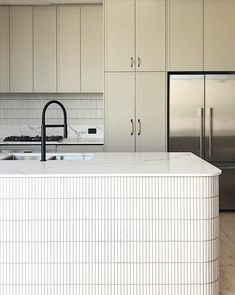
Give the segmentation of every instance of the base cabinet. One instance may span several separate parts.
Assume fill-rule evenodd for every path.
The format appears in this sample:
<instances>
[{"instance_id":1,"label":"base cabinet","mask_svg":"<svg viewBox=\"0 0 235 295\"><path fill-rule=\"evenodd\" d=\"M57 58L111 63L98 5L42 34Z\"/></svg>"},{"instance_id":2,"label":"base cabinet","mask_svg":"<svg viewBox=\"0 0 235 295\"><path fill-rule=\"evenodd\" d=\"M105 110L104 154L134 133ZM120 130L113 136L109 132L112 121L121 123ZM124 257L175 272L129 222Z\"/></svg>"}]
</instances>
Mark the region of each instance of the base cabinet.
<instances>
[{"instance_id":1,"label":"base cabinet","mask_svg":"<svg viewBox=\"0 0 235 295\"><path fill-rule=\"evenodd\" d=\"M106 121L106 145L105 150L109 152L150 152L165 151L165 91L165 73L161 72L150 72L146 73L106 73L105 78Z\"/></svg>"}]
</instances>

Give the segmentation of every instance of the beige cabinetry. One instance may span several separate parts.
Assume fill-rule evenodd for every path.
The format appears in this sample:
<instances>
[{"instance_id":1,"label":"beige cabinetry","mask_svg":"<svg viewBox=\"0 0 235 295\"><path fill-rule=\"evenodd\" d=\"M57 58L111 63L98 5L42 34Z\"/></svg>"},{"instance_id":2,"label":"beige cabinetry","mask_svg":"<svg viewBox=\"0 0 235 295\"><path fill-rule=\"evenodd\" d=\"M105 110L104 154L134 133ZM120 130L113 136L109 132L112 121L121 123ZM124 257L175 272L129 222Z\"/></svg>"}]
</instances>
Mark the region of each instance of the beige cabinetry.
<instances>
[{"instance_id":1,"label":"beige cabinetry","mask_svg":"<svg viewBox=\"0 0 235 295\"><path fill-rule=\"evenodd\" d=\"M103 87L103 10L101 5L70 5L68 6L0 6L0 92L68 92L72 93L87 92L103 93Z\"/></svg>"},{"instance_id":2,"label":"beige cabinetry","mask_svg":"<svg viewBox=\"0 0 235 295\"><path fill-rule=\"evenodd\" d=\"M80 62L81 64L80 55L80 11L81 11L80 7L74 6L57 7L57 60L58 88L58 92L80 92Z\"/></svg>"},{"instance_id":3,"label":"beige cabinetry","mask_svg":"<svg viewBox=\"0 0 235 295\"><path fill-rule=\"evenodd\" d=\"M146 73L137 73L136 76L136 144L136 151L141 152L150 152L165 151L166 127L165 129L166 113L166 106L165 83L165 73L157 72L153 73L150 72Z\"/></svg>"},{"instance_id":4,"label":"beige cabinetry","mask_svg":"<svg viewBox=\"0 0 235 295\"><path fill-rule=\"evenodd\" d=\"M140 152L165 151L165 134L166 130L165 125L165 73L161 72L135 73L105 73L106 123L106 151L111 152L121 151L122 152Z\"/></svg>"},{"instance_id":5,"label":"beige cabinetry","mask_svg":"<svg viewBox=\"0 0 235 295\"><path fill-rule=\"evenodd\" d=\"M183 70L203 70L203 0L168 0L168 5L168 69L172 71Z\"/></svg>"},{"instance_id":6,"label":"beige cabinetry","mask_svg":"<svg viewBox=\"0 0 235 295\"><path fill-rule=\"evenodd\" d=\"M135 57L136 61L136 71L161 71L165 70L165 0L136 0L136 53Z\"/></svg>"},{"instance_id":7,"label":"beige cabinetry","mask_svg":"<svg viewBox=\"0 0 235 295\"><path fill-rule=\"evenodd\" d=\"M135 73L117 73L105 73L105 92L106 114L106 151L111 152L131 152L135 150L135 108L134 110L135 102Z\"/></svg>"},{"instance_id":8,"label":"beige cabinetry","mask_svg":"<svg viewBox=\"0 0 235 295\"><path fill-rule=\"evenodd\" d=\"M105 0L105 71L158 71L165 70L165 0Z\"/></svg>"},{"instance_id":9,"label":"beige cabinetry","mask_svg":"<svg viewBox=\"0 0 235 295\"><path fill-rule=\"evenodd\" d=\"M105 66L105 71L134 71L135 63L134 65L135 53L135 0L105 0Z\"/></svg>"},{"instance_id":10,"label":"beige cabinetry","mask_svg":"<svg viewBox=\"0 0 235 295\"><path fill-rule=\"evenodd\" d=\"M10 8L1 6L0 9L0 92L9 92L9 9Z\"/></svg>"},{"instance_id":11,"label":"beige cabinetry","mask_svg":"<svg viewBox=\"0 0 235 295\"><path fill-rule=\"evenodd\" d=\"M205 70L211 71L228 71L235 71L235 0L204 0L204 39L205 49L204 47Z\"/></svg>"},{"instance_id":12,"label":"beige cabinetry","mask_svg":"<svg viewBox=\"0 0 235 295\"><path fill-rule=\"evenodd\" d=\"M82 6L81 9L81 92L103 92L103 78L104 74L103 57L103 8L100 4L96 6Z\"/></svg>"},{"instance_id":13,"label":"beige cabinetry","mask_svg":"<svg viewBox=\"0 0 235 295\"><path fill-rule=\"evenodd\" d=\"M39 7L34 7L34 92L56 92L56 7L41 7L37 6Z\"/></svg>"},{"instance_id":14,"label":"beige cabinetry","mask_svg":"<svg viewBox=\"0 0 235 295\"><path fill-rule=\"evenodd\" d=\"M15 7L10 7L10 92L33 92L33 8L28 6L17 6Z\"/></svg>"}]
</instances>

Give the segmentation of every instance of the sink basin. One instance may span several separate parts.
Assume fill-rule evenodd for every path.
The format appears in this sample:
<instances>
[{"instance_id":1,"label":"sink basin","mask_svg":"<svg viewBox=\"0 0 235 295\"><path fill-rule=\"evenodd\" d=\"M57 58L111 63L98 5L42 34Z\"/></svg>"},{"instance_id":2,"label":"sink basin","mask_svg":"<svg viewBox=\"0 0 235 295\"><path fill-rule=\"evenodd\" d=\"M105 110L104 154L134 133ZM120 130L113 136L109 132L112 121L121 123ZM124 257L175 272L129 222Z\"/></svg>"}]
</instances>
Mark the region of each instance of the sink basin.
<instances>
[{"instance_id":1,"label":"sink basin","mask_svg":"<svg viewBox=\"0 0 235 295\"><path fill-rule=\"evenodd\" d=\"M74 155L57 155L53 156L48 160L58 160L73 161L77 161L90 160L94 157L93 156L92 154L76 154Z\"/></svg>"},{"instance_id":2,"label":"sink basin","mask_svg":"<svg viewBox=\"0 0 235 295\"><path fill-rule=\"evenodd\" d=\"M39 155L29 155L31 154L27 155L23 154L24 155L20 154L12 154L8 156L7 156L1 160L40 160L41 156Z\"/></svg>"},{"instance_id":3,"label":"sink basin","mask_svg":"<svg viewBox=\"0 0 235 295\"><path fill-rule=\"evenodd\" d=\"M40 161L41 159L41 155L38 153L13 153L15 154L11 153L13 154L8 154L2 157L1 160L36 160ZM47 160L49 160L52 156L53 155L49 155L48 157L47 155Z\"/></svg>"},{"instance_id":4,"label":"sink basin","mask_svg":"<svg viewBox=\"0 0 235 295\"><path fill-rule=\"evenodd\" d=\"M71 154L67 153L69 154L60 154L56 155L50 154L47 155L47 160L56 160L73 161L77 161L90 160L93 158L93 154ZM36 160L40 161L41 159L41 154L37 153L15 153L10 154L2 155L1 160Z\"/></svg>"}]
</instances>

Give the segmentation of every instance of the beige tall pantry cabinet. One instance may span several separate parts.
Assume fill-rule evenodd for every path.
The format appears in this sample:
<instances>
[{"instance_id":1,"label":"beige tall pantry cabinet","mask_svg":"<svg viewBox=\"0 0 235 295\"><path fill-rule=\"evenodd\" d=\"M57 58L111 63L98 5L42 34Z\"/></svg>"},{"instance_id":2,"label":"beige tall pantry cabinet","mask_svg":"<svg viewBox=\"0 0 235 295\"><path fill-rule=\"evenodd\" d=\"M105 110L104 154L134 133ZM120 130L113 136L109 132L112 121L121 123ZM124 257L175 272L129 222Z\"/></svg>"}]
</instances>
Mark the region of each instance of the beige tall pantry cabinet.
<instances>
[{"instance_id":1,"label":"beige tall pantry cabinet","mask_svg":"<svg viewBox=\"0 0 235 295\"><path fill-rule=\"evenodd\" d=\"M110 152L114 152L118 151L123 152L153 152L165 150L165 72L142 72L136 73L124 72L111 72L105 74L106 119L106 150Z\"/></svg>"},{"instance_id":2,"label":"beige tall pantry cabinet","mask_svg":"<svg viewBox=\"0 0 235 295\"><path fill-rule=\"evenodd\" d=\"M105 88L106 122L106 151L110 152L115 151L132 152L165 151L165 146L165 71L165 0L105 0Z\"/></svg>"}]
</instances>

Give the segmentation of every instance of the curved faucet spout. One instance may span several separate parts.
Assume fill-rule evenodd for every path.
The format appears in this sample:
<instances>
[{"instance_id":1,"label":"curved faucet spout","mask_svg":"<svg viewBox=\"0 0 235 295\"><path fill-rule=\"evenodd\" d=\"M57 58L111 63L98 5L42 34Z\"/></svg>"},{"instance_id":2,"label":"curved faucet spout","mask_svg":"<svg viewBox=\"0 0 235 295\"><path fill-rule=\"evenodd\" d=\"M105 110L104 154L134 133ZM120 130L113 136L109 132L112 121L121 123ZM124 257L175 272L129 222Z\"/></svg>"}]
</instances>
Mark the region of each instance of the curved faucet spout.
<instances>
[{"instance_id":1,"label":"curved faucet spout","mask_svg":"<svg viewBox=\"0 0 235 295\"><path fill-rule=\"evenodd\" d=\"M68 134L67 121L67 114L65 108L62 103L56 100L50 100L44 107L42 112L42 116L41 135L41 161L46 161L46 128L54 128L63 127L64 129L64 138L67 138ZM56 104L60 106L63 112L64 120L64 124L62 125L56 125L50 124L52 125L46 125L46 112L48 108L51 104Z\"/></svg>"}]
</instances>

